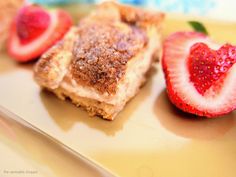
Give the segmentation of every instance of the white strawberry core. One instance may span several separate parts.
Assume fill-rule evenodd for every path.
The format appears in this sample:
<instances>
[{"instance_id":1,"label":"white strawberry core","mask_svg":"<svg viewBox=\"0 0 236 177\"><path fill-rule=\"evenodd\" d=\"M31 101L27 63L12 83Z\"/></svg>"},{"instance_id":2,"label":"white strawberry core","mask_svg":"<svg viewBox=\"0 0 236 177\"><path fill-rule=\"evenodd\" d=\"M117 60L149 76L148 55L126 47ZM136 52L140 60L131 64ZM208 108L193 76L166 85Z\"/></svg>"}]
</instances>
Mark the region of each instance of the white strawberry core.
<instances>
[{"instance_id":1,"label":"white strawberry core","mask_svg":"<svg viewBox=\"0 0 236 177\"><path fill-rule=\"evenodd\" d=\"M189 38L185 36L182 40L181 38L175 40L174 38L166 41L165 46L165 62L167 66L169 73L170 82L172 83L173 89L184 102L189 104L201 111L207 111L208 113L212 113L216 114L218 113L225 112L233 106L236 108L236 64L233 65L229 70L220 89L215 93L212 88L212 87L208 89L204 95L200 94L197 90L194 85L190 80L190 73L188 69L187 61L190 51L190 47L194 44L198 42L202 42L206 44L211 48L215 50L219 50L220 46L214 43L204 36L195 36L195 40L191 35Z\"/></svg>"},{"instance_id":2,"label":"white strawberry core","mask_svg":"<svg viewBox=\"0 0 236 177\"><path fill-rule=\"evenodd\" d=\"M12 47L11 49L13 53L19 53L23 56L24 56L30 53L35 51L35 49L40 48L45 41L49 40L50 36L55 32L55 28L57 27L58 21L57 13L51 12L50 15L50 24L47 30L35 40L27 44L23 45L20 42L20 40L16 33L12 34L14 35L12 38Z\"/></svg>"}]
</instances>

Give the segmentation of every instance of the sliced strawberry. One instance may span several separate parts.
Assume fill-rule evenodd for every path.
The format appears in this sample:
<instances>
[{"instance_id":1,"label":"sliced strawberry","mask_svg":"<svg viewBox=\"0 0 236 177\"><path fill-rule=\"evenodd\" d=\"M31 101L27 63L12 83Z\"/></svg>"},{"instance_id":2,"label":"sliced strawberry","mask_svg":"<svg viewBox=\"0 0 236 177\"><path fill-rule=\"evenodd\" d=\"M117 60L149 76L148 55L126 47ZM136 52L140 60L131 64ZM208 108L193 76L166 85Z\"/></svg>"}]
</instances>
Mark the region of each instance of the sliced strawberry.
<instances>
[{"instance_id":1,"label":"sliced strawberry","mask_svg":"<svg viewBox=\"0 0 236 177\"><path fill-rule=\"evenodd\" d=\"M165 74L168 95L172 103L176 105L179 108L186 112L195 114L201 116L214 117L226 114L236 109L236 54L236 47L228 44L221 47L202 34L194 32L179 32L170 36L165 40L164 45L162 62L163 70Z\"/></svg>"},{"instance_id":2,"label":"sliced strawberry","mask_svg":"<svg viewBox=\"0 0 236 177\"><path fill-rule=\"evenodd\" d=\"M68 31L72 24L72 20L68 13L62 10L57 9L53 10L47 11L41 7L33 5L31 5L22 8L19 12L12 24L8 42L8 53L15 59L20 62L25 62L33 60L37 58L54 44L63 37L66 32Z\"/></svg>"},{"instance_id":3,"label":"sliced strawberry","mask_svg":"<svg viewBox=\"0 0 236 177\"><path fill-rule=\"evenodd\" d=\"M20 41L22 44L26 44L33 41L35 39L41 35L46 31L50 24L50 16L48 12L42 8L38 6L30 6L26 6L20 9L16 18L16 26L17 34L20 39Z\"/></svg>"},{"instance_id":4,"label":"sliced strawberry","mask_svg":"<svg viewBox=\"0 0 236 177\"><path fill-rule=\"evenodd\" d=\"M218 50L216 51L209 48L206 44L202 43L195 43L190 49L190 54L188 60L189 69L190 73L190 81L194 83L195 88L203 95L208 89L214 85L216 81L220 80L225 81L223 80L226 75L228 71L233 65L236 61L236 47L235 47L231 45L227 44L223 46Z\"/></svg>"}]
</instances>

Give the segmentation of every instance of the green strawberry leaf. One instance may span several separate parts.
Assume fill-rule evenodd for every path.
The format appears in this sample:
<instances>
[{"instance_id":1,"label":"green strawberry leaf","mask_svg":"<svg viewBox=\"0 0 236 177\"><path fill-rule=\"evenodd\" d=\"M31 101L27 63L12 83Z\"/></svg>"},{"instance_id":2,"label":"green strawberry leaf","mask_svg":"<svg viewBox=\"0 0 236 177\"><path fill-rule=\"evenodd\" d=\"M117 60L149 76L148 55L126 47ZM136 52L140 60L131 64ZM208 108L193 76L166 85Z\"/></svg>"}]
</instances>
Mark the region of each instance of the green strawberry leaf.
<instances>
[{"instance_id":1,"label":"green strawberry leaf","mask_svg":"<svg viewBox=\"0 0 236 177\"><path fill-rule=\"evenodd\" d=\"M188 22L191 27L197 32L200 32L204 34L209 35L209 34L205 26L201 23L197 21L190 21Z\"/></svg>"}]
</instances>

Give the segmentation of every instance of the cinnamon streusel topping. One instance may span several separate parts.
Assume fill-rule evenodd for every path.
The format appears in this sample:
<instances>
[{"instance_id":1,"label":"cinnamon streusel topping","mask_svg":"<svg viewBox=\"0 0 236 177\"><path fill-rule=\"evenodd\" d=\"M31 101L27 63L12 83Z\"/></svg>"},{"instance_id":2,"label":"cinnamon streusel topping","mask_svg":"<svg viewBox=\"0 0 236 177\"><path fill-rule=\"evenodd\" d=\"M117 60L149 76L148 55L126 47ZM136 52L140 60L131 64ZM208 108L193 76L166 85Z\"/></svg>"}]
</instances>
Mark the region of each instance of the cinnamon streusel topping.
<instances>
[{"instance_id":1,"label":"cinnamon streusel topping","mask_svg":"<svg viewBox=\"0 0 236 177\"><path fill-rule=\"evenodd\" d=\"M71 71L73 78L79 84L88 86L92 87L101 93L115 94L117 89L117 83L121 80L125 73L127 62L146 46L148 39L144 30L135 26L129 25L120 21L110 21L106 22L105 19L103 22L97 21L90 22L85 20L80 23L78 29L78 37L75 41L73 52L73 58L71 67Z\"/></svg>"}]
</instances>

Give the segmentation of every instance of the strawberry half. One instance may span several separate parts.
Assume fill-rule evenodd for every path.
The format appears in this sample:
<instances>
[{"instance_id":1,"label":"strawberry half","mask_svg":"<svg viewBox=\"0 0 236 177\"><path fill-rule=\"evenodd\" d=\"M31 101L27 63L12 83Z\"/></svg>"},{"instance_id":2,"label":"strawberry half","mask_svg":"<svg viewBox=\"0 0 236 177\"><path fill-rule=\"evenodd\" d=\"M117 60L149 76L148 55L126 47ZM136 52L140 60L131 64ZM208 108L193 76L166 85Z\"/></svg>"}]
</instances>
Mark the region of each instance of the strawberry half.
<instances>
[{"instance_id":1,"label":"strawberry half","mask_svg":"<svg viewBox=\"0 0 236 177\"><path fill-rule=\"evenodd\" d=\"M9 55L15 59L20 62L25 62L30 61L36 59L43 53L64 36L64 34L68 31L72 24L72 20L68 13L62 10L57 9L48 11L39 6L33 5L29 5L24 7L19 10L17 15L12 24L9 36L8 45L8 51Z\"/></svg>"},{"instance_id":2,"label":"strawberry half","mask_svg":"<svg viewBox=\"0 0 236 177\"><path fill-rule=\"evenodd\" d=\"M162 62L163 70L165 74L168 95L172 103L182 110L186 112L211 118L226 114L236 109L236 47L229 44L226 44L220 47L219 45L213 42L206 36L200 33L194 32L179 32L170 36L165 40L164 45Z\"/></svg>"}]
</instances>

